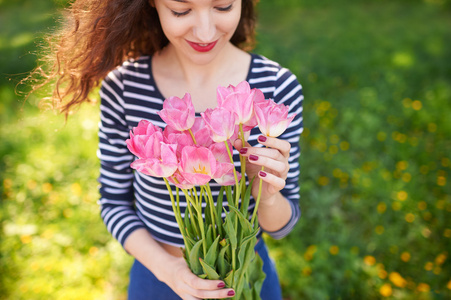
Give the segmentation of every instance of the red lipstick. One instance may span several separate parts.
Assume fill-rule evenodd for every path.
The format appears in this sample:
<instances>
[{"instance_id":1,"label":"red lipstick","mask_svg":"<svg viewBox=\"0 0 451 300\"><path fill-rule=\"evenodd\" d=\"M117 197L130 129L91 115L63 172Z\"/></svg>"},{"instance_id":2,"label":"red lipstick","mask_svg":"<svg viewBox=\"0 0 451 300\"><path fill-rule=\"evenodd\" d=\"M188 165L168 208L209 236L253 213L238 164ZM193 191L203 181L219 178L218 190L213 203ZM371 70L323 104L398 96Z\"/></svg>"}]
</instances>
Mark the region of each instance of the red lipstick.
<instances>
[{"instance_id":1,"label":"red lipstick","mask_svg":"<svg viewBox=\"0 0 451 300\"><path fill-rule=\"evenodd\" d=\"M196 51L201 52L207 52L212 50L215 46L217 42L218 41L215 41L211 43L204 43L206 44L200 43L195 43L187 40L188 44Z\"/></svg>"}]
</instances>

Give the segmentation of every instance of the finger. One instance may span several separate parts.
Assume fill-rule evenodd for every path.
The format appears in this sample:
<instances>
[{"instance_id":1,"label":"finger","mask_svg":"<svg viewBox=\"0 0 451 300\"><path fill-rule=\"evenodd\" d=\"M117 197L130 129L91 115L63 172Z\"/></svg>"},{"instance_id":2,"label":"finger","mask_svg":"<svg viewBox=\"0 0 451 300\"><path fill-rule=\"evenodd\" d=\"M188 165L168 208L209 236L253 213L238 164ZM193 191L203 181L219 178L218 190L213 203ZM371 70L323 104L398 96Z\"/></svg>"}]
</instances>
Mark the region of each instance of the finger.
<instances>
[{"instance_id":1,"label":"finger","mask_svg":"<svg viewBox=\"0 0 451 300\"><path fill-rule=\"evenodd\" d=\"M251 155L263 156L276 160L281 160L286 159L281 153L279 150L275 149L258 147L244 147L239 150L239 151L242 156L246 156L248 157Z\"/></svg>"},{"instance_id":2,"label":"finger","mask_svg":"<svg viewBox=\"0 0 451 300\"><path fill-rule=\"evenodd\" d=\"M276 160L263 156L259 156L252 154L248 156L248 161L253 164L258 165L269 168L270 169L278 173L283 174L287 173L287 166L284 162Z\"/></svg>"},{"instance_id":3,"label":"finger","mask_svg":"<svg viewBox=\"0 0 451 300\"><path fill-rule=\"evenodd\" d=\"M214 291L206 290L194 290L193 292L193 296L197 297L200 299L221 299L233 297L235 293L233 289L223 289Z\"/></svg>"},{"instance_id":4,"label":"finger","mask_svg":"<svg viewBox=\"0 0 451 300\"><path fill-rule=\"evenodd\" d=\"M273 186L275 189L280 191L281 190L284 188L286 183L285 180L270 173L263 171L259 171L258 175L262 180L263 181Z\"/></svg>"},{"instance_id":5,"label":"finger","mask_svg":"<svg viewBox=\"0 0 451 300\"><path fill-rule=\"evenodd\" d=\"M280 151L284 157L289 157L290 153L291 145L290 143L284 140L278 139L279 138L267 137L262 135L258 137L258 142L261 144L270 148L276 149Z\"/></svg>"},{"instance_id":6,"label":"finger","mask_svg":"<svg viewBox=\"0 0 451 300\"><path fill-rule=\"evenodd\" d=\"M189 277L191 278L187 281L187 282L189 286L195 289L200 290L216 290L221 289L225 287L225 283L223 281L219 280L210 280L202 279L194 275Z\"/></svg>"},{"instance_id":7,"label":"finger","mask_svg":"<svg viewBox=\"0 0 451 300\"><path fill-rule=\"evenodd\" d=\"M200 299L221 299L233 296L235 293L233 289L227 288L225 290L225 283L220 280L209 280L201 279L191 273L189 277L186 281L187 285L188 283L187 291L189 294Z\"/></svg>"},{"instance_id":8,"label":"finger","mask_svg":"<svg viewBox=\"0 0 451 300\"><path fill-rule=\"evenodd\" d=\"M192 296L193 295L187 294L186 293L184 294L178 295L184 300L201 300L200 298Z\"/></svg>"}]
</instances>

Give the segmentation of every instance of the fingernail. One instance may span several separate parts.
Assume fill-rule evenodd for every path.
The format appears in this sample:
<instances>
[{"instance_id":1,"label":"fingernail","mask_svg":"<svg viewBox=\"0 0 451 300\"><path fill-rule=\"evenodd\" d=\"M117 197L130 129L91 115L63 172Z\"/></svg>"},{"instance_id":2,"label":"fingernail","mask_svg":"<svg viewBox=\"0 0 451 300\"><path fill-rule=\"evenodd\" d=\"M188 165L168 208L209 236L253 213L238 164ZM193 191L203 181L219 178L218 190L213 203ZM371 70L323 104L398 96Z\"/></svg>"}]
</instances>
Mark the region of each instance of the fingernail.
<instances>
[{"instance_id":1,"label":"fingernail","mask_svg":"<svg viewBox=\"0 0 451 300\"><path fill-rule=\"evenodd\" d=\"M264 136L260 135L258 138L258 141L260 142L264 142L268 139Z\"/></svg>"},{"instance_id":2,"label":"fingernail","mask_svg":"<svg viewBox=\"0 0 451 300\"><path fill-rule=\"evenodd\" d=\"M217 286L219 288L224 288L225 287L225 283L224 282L220 282Z\"/></svg>"},{"instance_id":3,"label":"fingernail","mask_svg":"<svg viewBox=\"0 0 451 300\"><path fill-rule=\"evenodd\" d=\"M235 294L236 293L232 290L228 292L228 296L234 296Z\"/></svg>"},{"instance_id":4,"label":"fingernail","mask_svg":"<svg viewBox=\"0 0 451 300\"><path fill-rule=\"evenodd\" d=\"M263 171L259 171L259 176L262 177L266 177L267 175L267 173Z\"/></svg>"},{"instance_id":5,"label":"fingernail","mask_svg":"<svg viewBox=\"0 0 451 300\"><path fill-rule=\"evenodd\" d=\"M246 154L248 150L247 148L244 148L240 149L240 154Z\"/></svg>"},{"instance_id":6,"label":"fingernail","mask_svg":"<svg viewBox=\"0 0 451 300\"><path fill-rule=\"evenodd\" d=\"M254 155L250 155L249 158L249 160L256 161L258 160L258 156Z\"/></svg>"}]
</instances>

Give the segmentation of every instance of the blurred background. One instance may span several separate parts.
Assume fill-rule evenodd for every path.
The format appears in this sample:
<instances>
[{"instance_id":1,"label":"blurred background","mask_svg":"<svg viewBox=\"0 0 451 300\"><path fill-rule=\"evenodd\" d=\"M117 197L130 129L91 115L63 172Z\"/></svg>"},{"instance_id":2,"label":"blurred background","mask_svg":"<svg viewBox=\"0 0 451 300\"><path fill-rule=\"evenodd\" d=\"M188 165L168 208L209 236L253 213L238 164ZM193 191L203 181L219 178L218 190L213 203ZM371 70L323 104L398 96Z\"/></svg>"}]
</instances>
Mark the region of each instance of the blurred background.
<instances>
[{"instance_id":1,"label":"blurred background","mask_svg":"<svg viewBox=\"0 0 451 300\"><path fill-rule=\"evenodd\" d=\"M285 299L451 299L451 5L449 0L283 0L263 0L259 5L258 45L255 52L266 56L293 70L304 88L305 98L304 118L305 130L302 136L301 220L292 234L279 242L265 236L277 265ZM45 34L54 31L67 0L0 0L0 299L125 299L129 268L132 260L106 230L99 216L97 184L98 162L96 157L98 105L85 105L65 122L64 117L50 112L40 112L37 105L42 94L33 96L26 102L15 93L15 86L36 64L36 52Z\"/></svg>"}]
</instances>

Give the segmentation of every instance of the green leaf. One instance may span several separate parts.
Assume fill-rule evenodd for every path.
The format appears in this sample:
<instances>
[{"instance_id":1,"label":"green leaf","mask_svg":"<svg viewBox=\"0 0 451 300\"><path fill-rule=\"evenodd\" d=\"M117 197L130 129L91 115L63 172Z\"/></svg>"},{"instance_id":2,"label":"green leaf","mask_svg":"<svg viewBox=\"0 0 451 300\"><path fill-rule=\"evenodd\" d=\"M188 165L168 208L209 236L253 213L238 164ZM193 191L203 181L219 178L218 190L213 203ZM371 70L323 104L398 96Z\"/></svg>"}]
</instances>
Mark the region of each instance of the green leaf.
<instances>
[{"instance_id":1,"label":"green leaf","mask_svg":"<svg viewBox=\"0 0 451 300\"><path fill-rule=\"evenodd\" d=\"M254 249L257 241L256 236L258 233L258 229L256 229L252 234L246 237L242 240L238 254L238 261L241 268L247 269L247 268L252 261L255 255L255 249Z\"/></svg>"},{"instance_id":2,"label":"green leaf","mask_svg":"<svg viewBox=\"0 0 451 300\"><path fill-rule=\"evenodd\" d=\"M231 211L231 212L227 214L225 222L225 229L227 237L229 238L232 249L236 249L237 247L237 239L235 230L233 224L233 220L232 222L235 213Z\"/></svg>"},{"instance_id":3,"label":"green leaf","mask_svg":"<svg viewBox=\"0 0 451 300\"><path fill-rule=\"evenodd\" d=\"M226 190L226 194L228 205L229 206L233 205L234 201L234 199L232 195L231 186L227 186L225 190Z\"/></svg>"},{"instance_id":4,"label":"green leaf","mask_svg":"<svg viewBox=\"0 0 451 300\"><path fill-rule=\"evenodd\" d=\"M211 246L213 242L213 238L212 225L208 225L208 228L206 233L206 237L207 249Z\"/></svg>"},{"instance_id":5,"label":"green leaf","mask_svg":"<svg viewBox=\"0 0 451 300\"><path fill-rule=\"evenodd\" d=\"M199 261L200 255L200 250L203 240L203 239L200 240L196 242L196 243L191 250L190 254L189 255L189 265L194 274L198 275L202 274L202 267Z\"/></svg>"},{"instance_id":6,"label":"green leaf","mask_svg":"<svg viewBox=\"0 0 451 300\"><path fill-rule=\"evenodd\" d=\"M263 270L263 262L260 256L261 255L256 254L256 256L254 260L250 265L248 269L249 279L249 281L252 285L254 299L260 299L260 294L264 280L266 277L266 275Z\"/></svg>"},{"instance_id":7,"label":"green leaf","mask_svg":"<svg viewBox=\"0 0 451 300\"><path fill-rule=\"evenodd\" d=\"M256 300L252 298L253 294L253 288L247 287L246 286L243 288L242 295L242 299L245 300Z\"/></svg>"},{"instance_id":8,"label":"green leaf","mask_svg":"<svg viewBox=\"0 0 451 300\"><path fill-rule=\"evenodd\" d=\"M199 261L204 271L207 275L208 279L215 280L219 279L220 277L217 273L213 267L208 264L201 258L199 258Z\"/></svg>"},{"instance_id":9,"label":"green leaf","mask_svg":"<svg viewBox=\"0 0 451 300\"><path fill-rule=\"evenodd\" d=\"M234 270L231 270L226 276L224 279L224 283L225 282L227 287L232 287L234 274Z\"/></svg>"},{"instance_id":10,"label":"green leaf","mask_svg":"<svg viewBox=\"0 0 451 300\"><path fill-rule=\"evenodd\" d=\"M220 236L217 236L216 238L208 250L205 258L205 262L210 265L215 266L218 255L218 251L217 250Z\"/></svg>"},{"instance_id":11,"label":"green leaf","mask_svg":"<svg viewBox=\"0 0 451 300\"><path fill-rule=\"evenodd\" d=\"M193 229L191 222L190 223L189 213L188 209L185 209L184 223L187 234L190 237L195 237L196 235Z\"/></svg>"},{"instance_id":12,"label":"green leaf","mask_svg":"<svg viewBox=\"0 0 451 300\"><path fill-rule=\"evenodd\" d=\"M197 242L194 240L195 239L189 236L186 236L186 240L190 243L190 249L189 247L190 251L195 244Z\"/></svg>"},{"instance_id":13,"label":"green leaf","mask_svg":"<svg viewBox=\"0 0 451 300\"><path fill-rule=\"evenodd\" d=\"M229 245L227 244L220 250L217 261L218 269L218 270L222 278L225 278L227 273L230 268L230 264L226 259L226 252L229 247Z\"/></svg>"},{"instance_id":14,"label":"green leaf","mask_svg":"<svg viewBox=\"0 0 451 300\"><path fill-rule=\"evenodd\" d=\"M224 235L224 233L222 224L223 222L221 216L223 208L223 199L225 187L223 185L220 190L218 197L217 195L216 208L215 206L216 212L215 216L216 218L216 223L218 230L218 234L222 236Z\"/></svg>"},{"instance_id":15,"label":"green leaf","mask_svg":"<svg viewBox=\"0 0 451 300\"><path fill-rule=\"evenodd\" d=\"M232 206L232 207L229 208L236 213L238 215L240 223L241 223L241 227L244 229L243 232L244 235L248 235L252 230L252 228L249 220L236 208Z\"/></svg>"},{"instance_id":16,"label":"green leaf","mask_svg":"<svg viewBox=\"0 0 451 300\"><path fill-rule=\"evenodd\" d=\"M234 281L235 289L235 298L238 299L242 299L241 296L245 282L246 282L245 277L241 275L241 273L247 271L244 269L240 269L242 270L236 270L238 271L234 274L234 278L235 282Z\"/></svg>"},{"instance_id":17,"label":"green leaf","mask_svg":"<svg viewBox=\"0 0 451 300\"><path fill-rule=\"evenodd\" d=\"M250 182L246 190L244 197L242 197L241 206L240 210L246 217L248 214L248 210L250 199L251 192L254 179L256 178L254 176Z\"/></svg>"}]
</instances>

